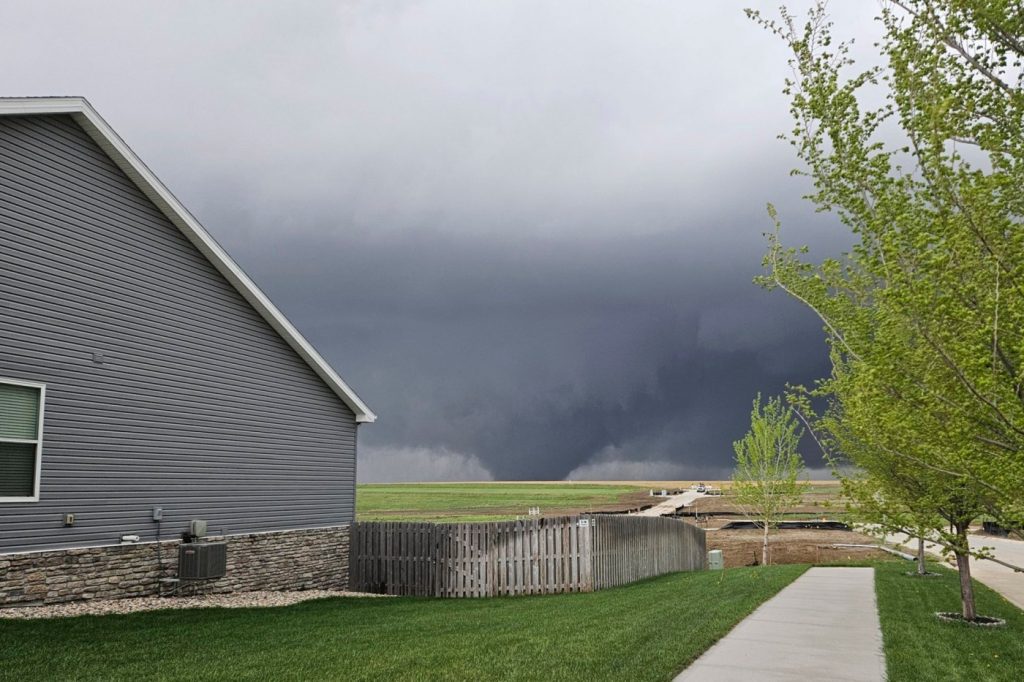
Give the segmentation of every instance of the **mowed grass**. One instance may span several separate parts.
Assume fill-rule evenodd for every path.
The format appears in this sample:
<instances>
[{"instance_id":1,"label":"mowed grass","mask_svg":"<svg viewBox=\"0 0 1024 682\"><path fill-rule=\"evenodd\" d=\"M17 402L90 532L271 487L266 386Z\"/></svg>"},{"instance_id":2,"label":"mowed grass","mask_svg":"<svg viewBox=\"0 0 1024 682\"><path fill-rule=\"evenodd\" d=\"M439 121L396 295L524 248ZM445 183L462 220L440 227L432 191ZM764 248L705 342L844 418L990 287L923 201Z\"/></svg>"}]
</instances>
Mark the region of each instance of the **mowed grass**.
<instances>
[{"instance_id":1,"label":"mowed grass","mask_svg":"<svg viewBox=\"0 0 1024 682\"><path fill-rule=\"evenodd\" d=\"M410 598L362 598L318 600L274 609L200 609L34 621L0 620L0 680L28 680L512 680L667 681L763 602L801 574L807 567L792 565L668 575L620 588L592 593L486 599L433 600Z\"/></svg>"},{"instance_id":2,"label":"mowed grass","mask_svg":"<svg viewBox=\"0 0 1024 682\"><path fill-rule=\"evenodd\" d=\"M634 506L650 489L639 486L559 483L432 483L428 484L361 484L357 486L357 520L419 520L461 522L489 521L511 519L527 515L530 507L538 507L545 516L583 512L617 505Z\"/></svg>"},{"instance_id":3,"label":"mowed grass","mask_svg":"<svg viewBox=\"0 0 1024 682\"><path fill-rule=\"evenodd\" d=\"M939 622L933 614L938 611L960 612L958 576L954 571L935 565L929 569L940 573L939 577L916 578L904 574L913 567L910 562L880 562L876 567L876 587L890 682L942 680L1017 681L1024 679L1024 613L981 583L974 583L979 614L1004 618L1008 625L998 629L974 627L963 624Z\"/></svg>"}]
</instances>

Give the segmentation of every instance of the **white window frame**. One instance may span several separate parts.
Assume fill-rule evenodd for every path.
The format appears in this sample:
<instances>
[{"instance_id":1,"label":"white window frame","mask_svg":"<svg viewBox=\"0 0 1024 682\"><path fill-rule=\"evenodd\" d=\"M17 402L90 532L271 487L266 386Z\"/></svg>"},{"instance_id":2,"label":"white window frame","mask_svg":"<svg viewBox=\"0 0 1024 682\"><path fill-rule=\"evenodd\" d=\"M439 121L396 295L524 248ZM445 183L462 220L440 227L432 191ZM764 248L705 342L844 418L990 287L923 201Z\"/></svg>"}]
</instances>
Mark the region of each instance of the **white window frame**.
<instances>
[{"instance_id":1,"label":"white window frame","mask_svg":"<svg viewBox=\"0 0 1024 682\"><path fill-rule=\"evenodd\" d=\"M0 503L15 503L38 502L40 498L40 487L44 416L45 412L46 390L46 384L37 382L0 377L0 384L20 386L35 388L39 390L39 407L36 439L16 439L0 438L0 442L4 442L36 445L35 460L35 476L32 496L14 497L0 497Z\"/></svg>"}]
</instances>

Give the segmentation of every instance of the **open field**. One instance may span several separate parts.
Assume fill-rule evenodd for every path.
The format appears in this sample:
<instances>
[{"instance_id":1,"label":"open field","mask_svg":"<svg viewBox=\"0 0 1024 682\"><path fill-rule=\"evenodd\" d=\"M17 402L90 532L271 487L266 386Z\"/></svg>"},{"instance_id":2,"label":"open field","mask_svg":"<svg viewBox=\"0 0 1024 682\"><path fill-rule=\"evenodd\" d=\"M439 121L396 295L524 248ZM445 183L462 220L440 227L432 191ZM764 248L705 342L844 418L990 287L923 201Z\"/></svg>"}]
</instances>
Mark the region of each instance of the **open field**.
<instances>
[{"instance_id":1,"label":"open field","mask_svg":"<svg viewBox=\"0 0 1024 682\"><path fill-rule=\"evenodd\" d=\"M151 612L122 616L87 616L68 619L0 622L0 679L9 680L267 680L596 680L667 681L769 597L803 573L807 566L772 566L753 569L673 574L628 586L593 593L485 599L439 600L404 598L382 599L326 599L273 609L206 609Z\"/></svg>"},{"instance_id":2,"label":"open field","mask_svg":"<svg viewBox=\"0 0 1024 682\"><path fill-rule=\"evenodd\" d=\"M505 520L526 516L530 507L539 507L542 515L548 516L600 511L622 511L656 503L662 499L648 496L651 489L687 489L695 481L626 481L604 482L532 481L523 482L362 484L357 485L357 519L362 520L465 522ZM838 484L830 481L815 481L808 489L801 504L791 510L795 518L828 516L834 519L842 515ZM715 528L720 519L739 513L728 494L729 481L705 481L709 485L725 489L727 495L700 499L694 509L716 521L708 527Z\"/></svg>"},{"instance_id":3,"label":"open field","mask_svg":"<svg viewBox=\"0 0 1024 682\"><path fill-rule=\"evenodd\" d=\"M468 522L506 520L526 516L530 507L539 507L542 515L549 516L598 511L618 511L650 504L658 499L649 497L650 485L559 482L501 483L426 483L404 484L361 484L357 486L357 520L412 520L450 522Z\"/></svg>"}]
</instances>

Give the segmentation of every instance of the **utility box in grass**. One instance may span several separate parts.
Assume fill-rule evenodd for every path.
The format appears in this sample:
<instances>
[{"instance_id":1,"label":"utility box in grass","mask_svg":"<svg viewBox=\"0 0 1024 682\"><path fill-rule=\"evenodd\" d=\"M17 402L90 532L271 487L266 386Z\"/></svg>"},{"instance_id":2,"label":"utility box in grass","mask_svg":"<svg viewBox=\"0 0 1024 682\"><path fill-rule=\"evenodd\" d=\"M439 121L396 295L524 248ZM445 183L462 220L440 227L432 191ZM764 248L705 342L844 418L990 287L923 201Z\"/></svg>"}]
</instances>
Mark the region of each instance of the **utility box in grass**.
<instances>
[{"instance_id":1,"label":"utility box in grass","mask_svg":"<svg viewBox=\"0 0 1024 682\"><path fill-rule=\"evenodd\" d=\"M710 550L708 553L708 570L722 570L724 567L724 557L721 550Z\"/></svg>"}]
</instances>

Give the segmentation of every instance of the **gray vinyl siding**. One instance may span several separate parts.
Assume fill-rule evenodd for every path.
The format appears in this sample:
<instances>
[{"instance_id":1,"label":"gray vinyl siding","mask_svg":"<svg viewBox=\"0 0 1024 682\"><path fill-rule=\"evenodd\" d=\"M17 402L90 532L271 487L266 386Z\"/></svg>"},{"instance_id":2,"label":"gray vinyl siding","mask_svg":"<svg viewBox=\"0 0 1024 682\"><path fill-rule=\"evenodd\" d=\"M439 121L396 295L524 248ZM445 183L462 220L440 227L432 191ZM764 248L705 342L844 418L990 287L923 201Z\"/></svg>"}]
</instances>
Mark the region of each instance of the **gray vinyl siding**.
<instances>
[{"instance_id":1,"label":"gray vinyl siding","mask_svg":"<svg viewBox=\"0 0 1024 682\"><path fill-rule=\"evenodd\" d=\"M47 383L39 502L0 503L0 552L115 544L124 533L155 539L152 507L164 507L163 537L179 535L192 517L206 519L212 532L230 534L339 525L353 521L356 437L355 415L167 218L159 211L69 116L0 117L0 377ZM74 528L61 525L66 511L77 515Z\"/></svg>"}]
</instances>

